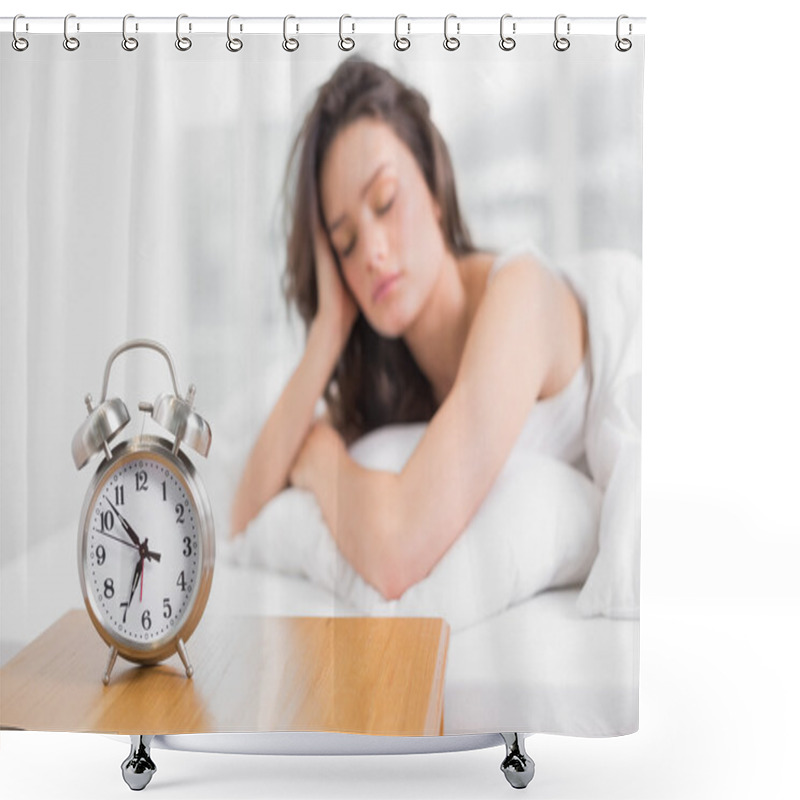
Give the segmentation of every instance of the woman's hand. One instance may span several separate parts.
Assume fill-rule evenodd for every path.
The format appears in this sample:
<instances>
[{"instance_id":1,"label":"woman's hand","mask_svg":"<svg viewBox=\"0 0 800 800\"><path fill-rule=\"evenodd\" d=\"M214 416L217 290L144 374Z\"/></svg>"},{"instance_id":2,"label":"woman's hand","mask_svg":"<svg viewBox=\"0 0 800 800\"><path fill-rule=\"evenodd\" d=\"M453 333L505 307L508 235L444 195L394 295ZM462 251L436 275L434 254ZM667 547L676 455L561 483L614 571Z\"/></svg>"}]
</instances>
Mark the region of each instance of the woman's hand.
<instances>
[{"instance_id":1,"label":"woman's hand","mask_svg":"<svg viewBox=\"0 0 800 800\"><path fill-rule=\"evenodd\" d=\"M358 307L348 288L344 284L340 276L335 257L333 253L326 233L319 218L319 214L314 212L314 246L318 299L318 311L315 319L338 344L340 351L344 348L358 313Z\"/></svg>"},{"instance_id":2,"label":"woman's hand","mask_svg":"<svg viewBox=\"0 0 800 800\"><path fill-rule=\"evenodd\" d=\"M317 492L321 485L335 480L339 457L345 450L343 439L328 422L320 420L312 425L290 471L289 480L292 486Z\"/></svg>"}]
</instances>

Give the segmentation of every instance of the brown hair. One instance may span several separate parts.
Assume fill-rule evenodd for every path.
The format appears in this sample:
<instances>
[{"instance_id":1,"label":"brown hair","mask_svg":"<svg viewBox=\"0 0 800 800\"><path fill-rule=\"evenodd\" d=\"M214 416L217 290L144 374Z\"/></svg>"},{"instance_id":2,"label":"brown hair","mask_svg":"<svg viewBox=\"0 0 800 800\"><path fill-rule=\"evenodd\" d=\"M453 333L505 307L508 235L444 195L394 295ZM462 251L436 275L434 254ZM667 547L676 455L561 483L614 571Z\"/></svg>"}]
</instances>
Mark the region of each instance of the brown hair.
<instances>
[{"instance_id":1,"label":"brown hair","mask_svg":"<svg viewBox=\"0 0 800 800\"><path fill-rule=\"evenodd\" d=\"M293 146L285 186L289 188L295 162L294 197L287 196L286 210L291 209L284 286L287 302L295 303L308 331L318 306L313 239L313 213L322 216L319 183L323 158L338 132L362 116L384 121L415 156L432 196L442 210L441 227L444 240L451 253L458 256L475 251L459 210L453 170L445 142L430 118L429 104L421 93L401 82L385 69L354 55L340 65L326 83L322 85ZM360 312L346 345L324 394L335 426L347 441L385 424L430 420L437 407L432 388L402 338L390 339L375 332ZM334 248L340 278L345 281Z\"/></svg>"}]
</instances>

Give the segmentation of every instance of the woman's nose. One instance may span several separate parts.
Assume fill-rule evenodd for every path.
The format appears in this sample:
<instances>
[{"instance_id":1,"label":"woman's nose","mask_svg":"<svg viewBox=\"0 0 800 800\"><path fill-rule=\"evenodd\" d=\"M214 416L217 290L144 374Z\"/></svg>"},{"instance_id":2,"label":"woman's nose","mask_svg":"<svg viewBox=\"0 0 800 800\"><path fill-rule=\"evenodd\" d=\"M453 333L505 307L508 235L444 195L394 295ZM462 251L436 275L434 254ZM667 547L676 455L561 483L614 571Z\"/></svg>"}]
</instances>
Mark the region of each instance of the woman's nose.
<instances>
[{"instance_id":1,"label":"woman's nose","mask_svg":"<svg viewBox=\"0 0 800 800\"><path fill-rule=\"evenodd\" d=\"M365 255L367 262L367 266L370 271L381 270L385 265L387 260L389 247L387 233L382 225L378 224L372 224L367 230L365 237Z\"/></svg>"}]
</instances>

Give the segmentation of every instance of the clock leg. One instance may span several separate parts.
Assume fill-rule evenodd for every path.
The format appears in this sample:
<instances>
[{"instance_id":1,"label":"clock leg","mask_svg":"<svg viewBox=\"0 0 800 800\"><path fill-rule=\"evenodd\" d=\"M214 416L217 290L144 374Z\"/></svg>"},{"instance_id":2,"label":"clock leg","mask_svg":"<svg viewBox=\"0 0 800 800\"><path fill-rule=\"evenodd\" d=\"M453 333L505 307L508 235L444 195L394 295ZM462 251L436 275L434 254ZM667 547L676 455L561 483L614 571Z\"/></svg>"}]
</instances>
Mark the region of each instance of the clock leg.
<instances>
[{"instance_id":1,"label":"clock leg","mask_svg":"<svg viewBox=\"0 0 800 800\"><path fill-rule=\"evenodd\" d=\"M131 735L131 750L129 756L121 765L123 779L132 790L137 791L144 789L149 783L157 768L150 756L150 746L153 735Z\"/></svg>"},{"instance_id":2,"label":"clock leg","mask_svg":"<svg viewBox=\"0 0 800 800\"><path fill-rule=\"evenodd\" d=\"M527 755L524 745L524 737L517 733L501 733L505 742L507 755L501 765L501 769L510 785L515 788L522 789L528 785L534 776L535 768L533 760Z\"/></svg>"},{"instance_id":3,"label":"clock leg","mask_svg":"<svg viewBox=\"0 0 800 800\"><path fill-rule=\"evenodd\" d=\"M182 661L188 678L193 677L193 668L189 660L188 654L185 643L182 639L178 639L177 648L180 657Z\"/></svg>"},{"instance_id":4,"label":"clock leg","mask_svg":"<svg viewBox=\"0 0 800 800\"><path fill-rule=\"evenodd\" d=\"M105 672L103 676L103 684L108 685L110 681L110 677L118 654L118 650L112 646L109 649L109 654Z\"/></svg>"}]
</instances>

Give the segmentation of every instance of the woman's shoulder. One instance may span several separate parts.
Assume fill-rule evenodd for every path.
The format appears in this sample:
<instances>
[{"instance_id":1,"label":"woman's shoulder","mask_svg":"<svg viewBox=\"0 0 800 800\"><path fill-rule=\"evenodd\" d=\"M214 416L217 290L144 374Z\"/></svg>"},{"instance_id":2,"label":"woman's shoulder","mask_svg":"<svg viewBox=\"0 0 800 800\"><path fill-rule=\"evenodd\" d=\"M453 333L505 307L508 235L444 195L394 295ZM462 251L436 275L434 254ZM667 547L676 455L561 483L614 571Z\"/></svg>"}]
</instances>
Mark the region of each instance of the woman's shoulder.
<instances>
[{"instance_id":1,"label":"woman's shoulder","mask_svg":"<svg viewBox=\"0 0 800 800\"><path fill-rule=\"evenodd\" d=\"M495 319L495 325L501 316L529 316L530 309L543 300L547 290L546 281L541 280L546 272L531 252L497 253L483 251L472 254L463 262L469 309L470 321L480 317Z\"/></svg>"},{"instance_id":2,"label":"woman's shoulder","mask_svg":"<svg viewBox=\"0 0 800 800\"><path fill-rule=\"evenodd\" d=\"M484 290L494 281L495 276L502 271L508 273L524 273L528 271L537 272L544 267L534 251L529 249L513 248L499 253L485 250L474 252L462 257L461 262L464 280L470 293L480 297L484 294Z\"/></svg>"},{"instance_id":3,"label":"woman's shoulder","mask_svg":"<svg viewBox=\"0 0 800 800\"><path fill-rule=\"evenodd\" d=\"M551 274L535 252L529 249L516 248L492 254L485 266L482 288L482 294L484 298L489 294L504 294L509 300L511 295L520 295L518 299L524 302L532 300L531 293L538 294L546 289L549 282L546 280Z\"/></svg>"},{"instance_id":4,"label":"woman's shoulder","mask_svg":"<svg viewBox=\"0 0 800 800\"><path fill-rule=\"evenodd\" d=\"M548 271L545 261L538 249L528 243L522 243L506 249L498 253L493 254L492 262L489 269L488 278L492 278L499 273L513 267L518 271L530 270L537 271Z\"/></svg>"}]
</instances>

